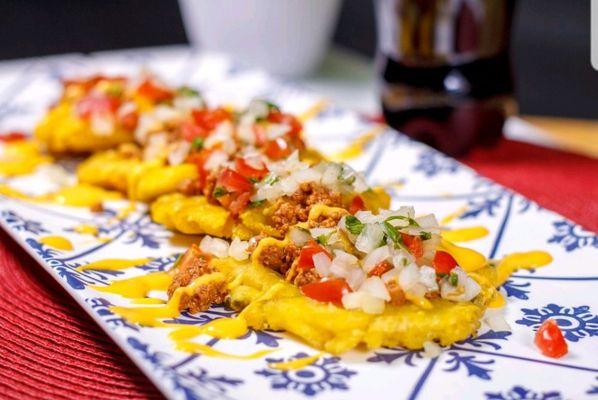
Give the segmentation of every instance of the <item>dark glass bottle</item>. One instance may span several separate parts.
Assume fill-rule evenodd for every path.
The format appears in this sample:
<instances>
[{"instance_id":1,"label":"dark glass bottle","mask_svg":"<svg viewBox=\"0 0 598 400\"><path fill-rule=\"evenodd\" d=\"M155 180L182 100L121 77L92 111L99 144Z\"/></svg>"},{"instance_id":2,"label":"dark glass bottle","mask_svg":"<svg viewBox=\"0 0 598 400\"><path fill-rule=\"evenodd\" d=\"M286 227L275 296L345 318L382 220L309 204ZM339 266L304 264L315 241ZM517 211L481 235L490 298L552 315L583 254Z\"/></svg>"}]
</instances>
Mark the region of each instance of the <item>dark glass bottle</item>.
<instances>
[{"instance_id":1,"label":"dark glass bottle","mask_svg":"<svg viewBox=\"0 0 598 400\"><path fill-rule=\"evenodd\" d=\"M501 136L505 119L515 106L513 99L513 82L509 53L510 32L515 0L376 0L378 35L378 55L377 62L381 79L381 97L384 116L391 126L416 139L429 144L453 156L462 155L475 145L491 145Z\"/></svg>"}]
</instances>

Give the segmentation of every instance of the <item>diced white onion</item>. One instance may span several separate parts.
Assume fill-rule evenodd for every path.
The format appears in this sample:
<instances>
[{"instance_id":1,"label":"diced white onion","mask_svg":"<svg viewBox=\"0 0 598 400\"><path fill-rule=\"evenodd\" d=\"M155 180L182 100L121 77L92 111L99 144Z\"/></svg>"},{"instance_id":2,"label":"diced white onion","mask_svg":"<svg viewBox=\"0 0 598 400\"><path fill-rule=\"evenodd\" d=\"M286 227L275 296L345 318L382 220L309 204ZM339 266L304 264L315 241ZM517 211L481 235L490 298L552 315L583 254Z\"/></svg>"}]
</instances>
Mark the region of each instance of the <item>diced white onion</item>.
<instances>
[{"instance_id":1,"label":"diced white onion","mask_svg":"<svg viewBox=\"0 0 598 400\"><path fill-rule=\"evenodd\" d=\"M434 291L438 290L438 285L436 279L436 272L434 268L427 266L422 266L419 271L419 282L425 286L428 291Z\"/></svg>"},{"instance_id":2,"label":"diced white onion","mask_svg":"<svg viewBox=\"0 0 598 400\"><path fill-rule=\"evenodd\" d=\"M269 123L266 128L266 137L270 140L274 140L284 135L292 129L289 125L285 124Z\"/></svg>"},{"instance_id":3,"label":"diced white onion","mask_svg":"<svg viewBox=\"0 0 598 400\"><path fill-rule=\"evenodd\" d=\"M289 234L291 241L297 246L301 247L307 243L311 238L311 237L310 233L304 230L297 227L294 227L290 229Z\"/></svg>"},{"instance_id":4,"label":"diced white onion","mask_svg":"<svg viewBox=\"0 0 598 400\"><path fill-rule=\"evenodd\" d=\"M170 165L178 165L182 164L185 160L192 145L188 142L183 140L172 144L169 147L168 157L168 161Z\"/></svg>"},{"instance_id":5,"label":"diced white onion","mask_svg":"<svg viewBox=\"0 0 598 400\"><path fill-rule=\"evenodd\" d=\"M344 294L342 300L344 308L349 309L360 309L367 313L372 314L379 314L383 312L385 307L385 301L381 299L374 297L369 294L365 292L352 292Z\"/></svg>"},{"instance_id":6,"label":"diced white onion","mask_svg":"<svg viewBox=\"0 0 598 400\"><path fill-rule=\"evenodd\" d=\"M390 295L383 281L379 277L373 276L366 279L363 283L359 289L360 292L366 292L372 296L386 301L390 301Z\"/></svg>"},{"instance_id":7,"label":"diced white onion","mask_svg":"<svg viewBox=\"0 0 598 400\"><path fill-rule=\"evenodd\" d=\"M363 266L366 272L370 272L375 266L382 262L386 260L390 257L390 251L387 245L379 247L374 250L367 255L363 261Z\"/></svg>"},{"instance_id":8,"label":"diced white onion","mask_svg":"<svg viewBox=\"0 0 598 400\"><path fill-rule=\"evenodd\" d=\"M487 324L490 329L496 332L502 331L506 331L510 332L513 330L502 315L494 315L492 316L486 317L483 321Z\"/></svg>"},{"instance_id":9,"label":"diced white onion","mask_svg":"<svg viewBox=\"0 0 598 400\"><path fill-rule=\"evenodd\" d=\"M234 238L230 244L228 251L229 256L237 260L242 261L248 259L249 255L247 251L249 245L249 241L243 241L238 238Z\"/></svg>"},{"instance_id":10,"label":"diced white onion","mask_svg":"<svg viewBox=\"0 0 598 400\"><path fill-rule=\"evenodd\" d=\"M449 300L461 302L466 302L471 300L478 295L481 289L479 285L475 280L468 276L466 272L459 267L455 267L451 272L457 274L458 279L457 286L451 285L448 279L443 279L440 286L441 292L441 297Z\"/></svg>"},{"instance_id":11,"label":"diced white onion","mask_svg":"<svg viewBox=\"0 0 598 400\"><path fill-rule=\"evenodd\" d=\"M424 352L423 353L424 357L430 358L434 358L440 355L442 351L442 349L437 343L430 341L425 341L423 345Z\"/></svg>"},{"instance_id":12,"label":"diced white onion","mask_svg":"<svg viewBox=\"0 0 598 400\"><path fill-rule=\"evenodd\" d=\"M309 230L310 233L313 238L317 238L322 235L328 236L329 235L335 231L335 229L333 228L313 228Z\"/></svg>"},{"instance_id":13,"label":"diced white onion","mask_svg":"<svg viewBox=\"0 0 598 400\"><path fill-rule=\"evenodd\" d=\"M320 276L328 276L330 273L330 267L332 262L327 254L323 252L319 252L312 256L313 263L316 270Z\"/></svg>"},{"instance_id":14,"label":"diced white onion","mask_svg":"<svg viewBox=\"0 0 598 400\"><path fill-rule=\"evenodd\" d=\"M414 285L418 283L419 279L419 268L414 264L409 264L400 271L399 278L399 285L403 291L407 291L413 287Z\"/></svg>"},{"instance_id":15,"label":"diced white onion","mask_svg":"<svg viewBox=\"0 0 598 400\"><path fill-rule=\"evenodd\" d=\"M365 224L364 228L357 238L355 243L355 247L360 251L365 253L369 253L377 247L382 241L384 234L381 226L377 224Z\"/></svg>"},{"instance_id":16,"label":"diced white onion","mask_svg":"<svg viewBox=\"0 0 598 400\"><path fill-rule=\"evenodd\" d=\"M189 112L193 109L200 109L205 107L205 104L203 100L200 96L178 96L174 98L173 103L174 108L185 113Z\"/></svg>"},{"instance_id":17,"label":"diced white onion","mask_svg":"<svg viewBox=\"0 0 598 400\"><path fill-rule=\"evenodd\" d=\"M218 150L214 150L208 157L204 165L204 168L211 171L219 168L225 164L228 160L229 156L225 152Z\"/></svg>"},{"instance_id":18,"label":"diced white onion","mask_svg":"<svg viewBox=\"0 0 598 400\"><path fill-rule=\"evenodd\" d=\"M199 246L201 251L215 256L219 258L227 257L228 253L229 246L228 242L222 239L218 238L214 238L206 235L201 241Z\"/></svg>"},{"instance_id":19,"label":"diced white onion","mask_svg":"<svg viewBox=\"0 0 598 400\"><path fill-rule=\"evenodd\" d=\"M356 290L362 285L366 278L367 277L364 271L360 268L351 268L347 277L345 278L348 284L351 288L351 289L355 291Z\"/></svg>"},{"instance_id":20,"label":"diced white onion","mask_svg":"<svg viewBox=\"0 0 598 400\"><path fill-rule=\"evenodd\" d=\"M398 282L400 273L400 269L394 268L389 271L388 271L381 276L382 280L386 283L393 281Z\"/></svg>"}]
</instances>

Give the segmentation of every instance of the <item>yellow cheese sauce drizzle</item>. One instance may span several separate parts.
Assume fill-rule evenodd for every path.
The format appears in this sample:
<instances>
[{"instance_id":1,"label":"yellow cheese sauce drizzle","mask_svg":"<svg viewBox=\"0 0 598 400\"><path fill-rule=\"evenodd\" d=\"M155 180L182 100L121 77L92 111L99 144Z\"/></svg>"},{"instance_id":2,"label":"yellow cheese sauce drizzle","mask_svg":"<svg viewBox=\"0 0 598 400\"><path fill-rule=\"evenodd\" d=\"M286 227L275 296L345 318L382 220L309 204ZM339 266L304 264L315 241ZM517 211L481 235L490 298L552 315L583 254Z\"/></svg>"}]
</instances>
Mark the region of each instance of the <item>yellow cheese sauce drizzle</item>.
<instances>
[{"instance_id":1,"label":"yellow cheese sauce drizzle","mask_svg":"<svg viewBox=\"0 0 598 400\"><path fill-rule=\"evenodd\" d=\"M0 176L12 177L29 174L35 171L38 166L52 162L52 158L40 152L38 143L31 140L24 140L11 143L6 143L0 147Z\"/></svg>"},{"instance_id":2,"label":"yellow cheese sauce drizzle","mask_svg":"<svg viewBox=\"0 0 598 400\"><path fill-rule=\"evenodd\" d=\"M63 188L55 192L39 196L31 196L12 188L8 185L4 184L0 184L0 194L8 197L35 202L49 203L53 203L66 206L85 207L89 207L96 206L105 201L123 199L120 193L85 184L79 184L72 186Z\"/></svg>"},{"instance_id":3,"label":"yellow cheese sauce drizzle","mask_svg":"<svg viewBox=\"0 0 598 400\"><path fill-rule=\"evenodd\" d=\"M86 270L121 270L148 263L152 259L148 258L141 258L137 259L106 259L100 260L84 265L78 267L77 270L81 271Z\"/></svg>"},{"instance_id":4,"label":"yellow cheese sauce drizzle","mask_svg":"<svg viewBox=\"0 0 598 400\"><path fill-rule=\"evenodd\" d=\"M284 371L300 370L310 365L319 359L324 353L319 353L312 356L301 358L296 359L284 362L270 363L268 366L273 369Z\"/></svg>"},{"instance_id":5,"label":"yellow cheese sauce drizzle","mask_svg":"<svg viewBox=\"0 0 598 400\"><path fill-rule=\"evenodd\" d=\"M385 129L385 125L378 125L373 128L355 139L346 147L342 150L336 153L332 154L328 157L329 160L338 162L343 161L349 160L355 158L359 156L363 153L365 146L369 143L379 134Z\"/></svg>"},{"instance_id":6,"label":"yellow cheese sauce drizzle","mask_svg":"<svg viewBox=\"0 0 598 400\"><path fill-rule=\"evenodd\" d=\"M82 225L78 225L73 228L73 231L80 234L87 234L95 236L98 236L99 232L99 230L97 226L89 224L80 224Z\"/></svg>"},{"instance_id":7,"label":"yellow cheese sauce drizzle","mask_svg":"<svg viewBox=\"0 0 598 400\"><path fill-rule=\"evenodd\" d=\"M515 270L522 269L533 269L545 266L551 263L553 260L552 256L548 253L544 251L530 251L528 252L520 252L508 254L501 260L499 262L497 266L497 286L502 285Z\"/></svg>"},{"instance_id":8,"label":"yellow cheese sauce drizzle","mask_svg":"<svg viewBox=\"0 0 598 400\"><path fill-rule=\"evenodd\" d=\"M200 286L215 280L224 280L224 276L217 272L201 276L186 287L178 288L167 303L149 307L111 307L111 311L121 316L131 322L146 326L175 328L169 335L178 350L193 353L200 353L207 356L237 359L256 359L272 352L274 350L264 350L244 355L232 354L217 350L210 346L192 341L196 337L203 334L222 339L235 339L246 334L248 330L246 323L242 318L223 318L215 320L201 326L193 326L163 323L162 319L178 317L181 299L183 295L190 295ZM116 294L131 299L135 302L150 303L157 302L157 299L145 300L149 292L155 290L166 290L172 279L168 273L160 272L113 282L105 287L95 287L99 291Z\"/></svg>"},{"instance_id":9,"label":"yellow cheese sauce drizzle","mask_svg":"<svg viewBox=\"0 0 598 400\"><path fill-rule=\"evenodd\" d=\"M40 243L53 248L60 250L70 251L74 248L70 240L64 237L60 236L47 236L39 238Z\"/></svg>"},{"instance_id":10,"label":"yellow cheese sauce drizzle","mask_svg":"<svg viewBox=\"0 0 598 400\"><path fill-rule=\"evenodd\" d=\"M475 227L470 227L454 229L442 231L441 236L450 242L466 242L486 237L489 233L488 229L482 226L473 226Z\"/></svg>"}]
</instances>

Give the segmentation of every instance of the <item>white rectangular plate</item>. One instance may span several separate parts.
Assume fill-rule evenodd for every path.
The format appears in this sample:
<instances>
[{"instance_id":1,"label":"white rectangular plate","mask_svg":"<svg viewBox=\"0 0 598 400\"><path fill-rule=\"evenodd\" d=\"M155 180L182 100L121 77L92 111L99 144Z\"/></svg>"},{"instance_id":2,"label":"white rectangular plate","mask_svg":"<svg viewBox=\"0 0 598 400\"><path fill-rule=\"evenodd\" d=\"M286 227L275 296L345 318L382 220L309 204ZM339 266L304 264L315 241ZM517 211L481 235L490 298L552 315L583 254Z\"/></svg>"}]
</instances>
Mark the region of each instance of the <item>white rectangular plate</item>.
<instances>
[{"instance_id":1,"label":"white rectangular plate","mask_svg":"<svg viewBox=\"0 0 598 400\"><path fill-rule=\"evenodd\" d=\"M168 268L191 241L153 224L142 206L122 220L113 215L129 205L125 202L107 203L104 214L94 214L86 210L30 203L0 197L0 223L63 286L170 399L255 399L259 398L378 399L450 398L455 399L580 399L598 395L598 304L597 235L478 175L456 161L388 129L382 129L365 147L364 152L348 162L366 174L370 184L387 184L393 196L393 206L414 205L418 213L433 212L440 218L457 213L448 227L485 226L491 234L469 244L492 259L515 251L546 250L555 258L553 264L536 271L516 272L501 289L507 299L506 318L513 332L493 332L484 327L478 336L449 347L438 358L425 358L421 352L394 348L351 352L340 357L324 355L302 370L284 372L269 367L270 363L319 353L315 350L279 332L252 332L239 340L220 340L202 336L199 341L222 351L241 355L267 349L273 350L265 357L244 361L185 354L175 350L167 338L168 328L140 328L110 313L109 305L128 305L126 300L94 290L93 285L104 285L113 280ZM172 83L200 87L209 103L244 105L253 96L269 98L291 112L303 113L322 99L288 83L276 81L261 72L243 69L220 57L194 54L184 49L108 53L88 57L65 56L0 65L0 130L31 129L60 91L60 77L100 71L106 73L134 73L145 66ZM305 125L308 142L329 155L376 127L353 113L328 105ZM533 344L534 331L547 317L557 319L569 343L570 353L561 359L546 358ZM76 267L99 259L120 257L129 258L151 257L155 259L144 266L117 272L78 271ZM198 325L231 314L227 309L215 309L198 315L183 314L177 321ZM40 244L40 238L49 235L66 236L74 245L73 251L59 251ZM87 223L102 227L103 241L72 231L75 226ZM12 180L12 184L27 188L43 188L45 182L34 176Z\"/></svg>"}]
</instances>

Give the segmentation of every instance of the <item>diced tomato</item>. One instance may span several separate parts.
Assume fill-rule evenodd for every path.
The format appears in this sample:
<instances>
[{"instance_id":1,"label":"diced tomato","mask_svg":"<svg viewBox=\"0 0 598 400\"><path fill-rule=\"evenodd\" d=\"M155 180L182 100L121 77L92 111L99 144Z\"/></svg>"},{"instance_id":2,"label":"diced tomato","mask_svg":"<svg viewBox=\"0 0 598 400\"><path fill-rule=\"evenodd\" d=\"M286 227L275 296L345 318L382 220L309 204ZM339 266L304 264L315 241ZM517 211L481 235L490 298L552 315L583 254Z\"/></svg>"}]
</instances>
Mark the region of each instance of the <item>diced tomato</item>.
<instances>
[{"instance_id":1,"label":"diced tomato","mask_svg":"<svg viewBox=\"0 0 598 400\"><path fill-rule=\"evenodd\" d=\"M302 130L302 125L300 121L294 116L290 114L282 113L279 111L271 111L268 117L268 121L275 123L281 124L285 124L289 125L291 129L288 133L292 137L298 137Z\"/></svg>"},{"instance_id":2,"label":"diced tomato","mask_svg":"<svg viewBox=\"0 0 598 400\"><path fill-rule=\"evenodd\" d=\"M349 206L349 213L354 214L360 211L366 210L365 202L364 201L362 197L358 195L356 195L352 200Z\"/></svg>"},{"instance_id":3,"label":"diced tomato","mask_svg":"<svg viewBox=\"0 0 598 400\"><path fill-rule=\"evenodd\" d=\"M415 236L402 233L401 232L401 236L403 241L412 255L416 258L419 258L423 256L423 245L422 240L419 236Z\"/></svg>"},{"instance_id":4,"label":"diced tomato","mask_svg":"<svg viewBox=\"0 0 598 400\"><path fill-rule=\"evenodd\" d=\"M368 274L368 276L381 276L385 273L391 270L394 267L387 261L383 261L374 266L374 267Z\"/></svg>"},{"instance_id":5,"label":"diced tomato","mask_svg":"<svg viewBox=\"0 0 598 400\"><path fill-rule=\"evenodd\" d=\"M228 208L235 217L245 210L250 201L251 196L251 192L244 192L239 194L236 198L232 200L228 207Z\"/></svg>"},{"instance_id":6,"label":"diced tomato","mask_svg":"<svg viewBox=\"0 0 598 400\"><path fill-rule=\"evenodd\" d=\"M120 116L119 117L119 122L122 127L127 130L131 131L135 129L137 125L139 116L137 112L136 111L132 111Z\"/></svg>"},{"instance_id":7,"label":"diced tomato","mask_svg":"<svg viewBox=\"0 0 598 400\"><path fill-rule=\"evenodd\" d=\"M196 109L192 111L192 115L196 125L208 132L204 135L206 136L222 122L231 119L231 114L223 108L217 108L215 109Z\"/></svg>"},{"instance_id":8,"label":"diced tomato","mask_svg":"<svg viewBox=\"0 0 598 400\"><path fill-rule=\"evenodd\" d=\"M433 262L433 265L437 273L441 273L446 274L450 273L451 270L457 266L456 260L447 252L438 250L435 254Z\"/></svg>"},{"instance_id":9,"label":"diced tomato","mask_svg":"<svg viewBox=\"0 0 598 400\"><path fill-rule=\"evenodd\" d=\"M27 134L23 132L16 131L12 131L5 134L0 134L0 142L4 142L7 143L25 140L27 138Z\"/></svg>"},{"instance_id":10,"label":"diced tomato","mask_svg":"<svg viewBox=\"0 0 598 400\"><path fill-rule=\"evenodd\" d=\"M261 124L254 124L253 126L253 130L255 141L255 145L259 147L263 146L267 141L266 133L265 131L265 127Z\"/></svg>"},{"instance_id":11,"label":"diced tomato","mask_svg":"<svg viewBox=\"0 0 598 400\"><path fill-rule=\"evenodd\" d=\"M109 77L102 75L98 74L86 78L78 79L67 79L63 80L63 84L65 87L70 86L80 86L86 93L100 82L103 81L124 83L126 80L126 78L118 76Z\"/></svg>"},{"instance_id":12,"label":"diced tomato","mask_svg":"<svg viewBox=\"0 0 598 400\"><path fill-rule=\"evenodd\" d=\"M332 260L332 257L328 250L313 240L310 240L301 250L298 261L297 268L301 270L305 270L310 269L314 267L313 256L316 254L323 252Z\"/></svg>"},{"instance_id":13,"label":"diced tomato","mask_svg":"<svg viewBox=\"0 0 598 400\"><path fill-rule=\"evenodd\" d=\"M180 130L182 136L186 141L191 142L198 137L204 137L208 136L209 132L197 125L188 121L181 123Z\"/></svg>"},{"instance_id":14,"label":"diced tomato","mask_svg":"<svg viewBox=\"0 0 598 400\"><path fill-rule=\"evenodd\" d=\"M342 298L345 293L352 292L345 279L340 278L336 278L334 279L329 279L311 283L305 285L300 288L303 294L319 302L330 302L337 305L342 305Z\"/></svg>"},{"instance_id":15,"label":"diced tomato","mask_svg":"<svg viewBox=\"0 0 598 400\"><path fill-rule=\"evenodd\" d=\"M84 119L88 119L93 115L112 114L116 112L120 105L120 100L112 96L96 94L91 94L88 96L84 97L77 102L75 108L77 115Z\"/></svg>"},{"instance_id":16,"label":"diced tomato","mask_svg":"<svg viewBox=\"0 0 598 400\"><path fill-rule=\"evenodd\" d=\"M208 174L204 166L207 159L211 153L211 150L205 149L200 150L202 151L196 152L192 152L188 157L186 161L197 166L198 176L198 187L202 190L205 186Z\"/></svg>"},{"instance_id":17,"label":"diced tomato","mask_svg":"<svg viewBox=\"0 0 598 400\"><path fill-rule=\"evenodd\" d=\"M266 166L262 163L262 167L258 169L250 166L243 158L239 157L236 160L236 169L240 174L246 178L251 179L257 179L259 180L263 178L268 174L268 170Z\"/></svg>"},{"instance_id":18,"label":"diced tomato","mask_svg":"<svg viewBox=\"0 0 598 400\"><path fill-rule=\"evenodd\" d=\"M274 140L267 142L265 149L265 153L270 159L275 160L281 159L291 154L292 150L289 145L282 137L279 137Z\"/></svg>"},{"instance_id":19,"label":"diced tomato","mask_svg":"<svg viewBox=\"0 0 598 400\"><path fill-rule=\"evenodd\" d=\"M229 192L248 192L252 190L252 185L250 181L237 172L229 168L226 168L221 172L219 177L217 186L223 187L225 189Z\"/></svg>"},{"instance_id":20,"label":"diced tomato","mask_svg":"<svg viewBox=\"0 0 598 400\"><path fill-rule=\"evenodd\" d=\"M559 358L568 353L568 346L556 321L552 319L546 319L535 334L535 343L544 355L555 358Z\"/></svg>"},{"instance_id":21,"label":"diced tomato","mask_svg":"<svg viewBox=\"0 0 598 400\"><path fill-rule=\"evenodd\" d=\"M174 97L174 92L170 89L156 83L149 79L145 79L137 88L137 93L142 96L147 98L154 102L158 102L170 100Z\"/></svg>"}]
</instances>

